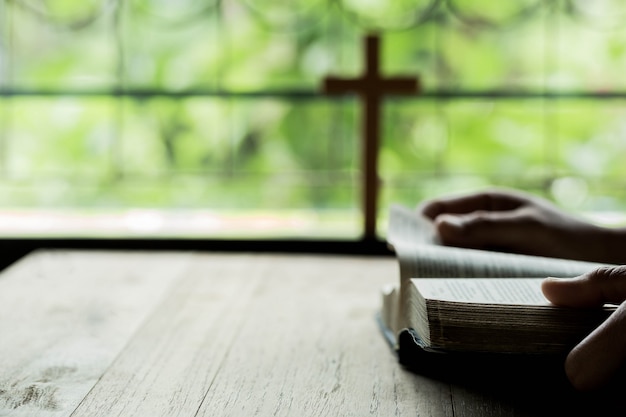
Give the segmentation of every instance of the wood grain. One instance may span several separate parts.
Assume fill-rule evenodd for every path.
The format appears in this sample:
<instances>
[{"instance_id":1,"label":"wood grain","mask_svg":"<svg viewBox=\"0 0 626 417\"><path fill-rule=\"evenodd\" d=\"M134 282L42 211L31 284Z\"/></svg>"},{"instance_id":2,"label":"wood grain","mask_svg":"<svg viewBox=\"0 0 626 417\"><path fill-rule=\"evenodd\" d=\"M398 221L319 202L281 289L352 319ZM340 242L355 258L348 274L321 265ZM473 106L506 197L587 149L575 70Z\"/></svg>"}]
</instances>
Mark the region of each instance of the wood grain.
<instances>
[{"instance_id":1,"label":"wood grain","mask_svg":"<svg viewBox=\"0 0 626 417\"><path fill-rule=\"evenodd\" d=\"M407 372L399 364L380 333L374 317L380 306L380 288L399 279L395 259L346 256L194 253L148 253L43 251L28 257L0 275L0 416L70 416L74 417L155 416L409 416L454 417L540 415L547 409L530 397L516 403L483 390L446 383ZM549 414L558 414L560 404L553 404Z\"/></svg>"},{"instance_id":2,"label":"wood grain","mask_svg":"<svg viewBox=\"0 0 626 417\"><path fill-rule=\"evenodd\" d=\"M187 265L188 254L161 254L156 263L154 255L141 254L73 252L54 251L33 253L0 274L0 416L68 416L101 376L166 290Z\"/></svg>"},{"instance_id":3,"label":"wood grain","mask_svg":"<svg viewBox=\"0 0 626 417\"><path fill-rule=\"evenodd\" d=\"M427 415L451 416L449 387L403 372L376 327L374 315L379 305L378 293L381 286L395 276L396 267L393 261L334 257L260 256L206 256L197 256L191 270L135 337L75 412L73 416L130 416L323 415L412 415L421 410Z\"/></svg>"},{"instance_id":4,"label":"wood grain","mask_svg":"<svg viewBox=\"0 0 626 417\"><path fill-rule=\"evenodd\" d=\"M321 259L293 257L274 262L271 274L260 281L241 329L199 412L198 416L304 416L427 415L440 416L451 415L449 387L430 381L425 384L423 379L402 370L381 335L373 317L379 305L379 291L383 284L395 278L396 268L394 263L381 260L331 257Z\"/></svg>"},{"instance_id":5,"label":"wood grain","mask_svg":"<svg viewBox=\"0 0 626 417\"><path fill-rule=\"evenodd\" d=\"M271 268L270 259L248 256L225 256L196 256L193 266L179 281L167 298L130 342L128 346L81 404L73 416L193 416L212 384L216 375L222 371L222 362L232 346L234 335L241 331L241 323L248 313L247 306L259 282Z\"/></svg>"}]
</instances>

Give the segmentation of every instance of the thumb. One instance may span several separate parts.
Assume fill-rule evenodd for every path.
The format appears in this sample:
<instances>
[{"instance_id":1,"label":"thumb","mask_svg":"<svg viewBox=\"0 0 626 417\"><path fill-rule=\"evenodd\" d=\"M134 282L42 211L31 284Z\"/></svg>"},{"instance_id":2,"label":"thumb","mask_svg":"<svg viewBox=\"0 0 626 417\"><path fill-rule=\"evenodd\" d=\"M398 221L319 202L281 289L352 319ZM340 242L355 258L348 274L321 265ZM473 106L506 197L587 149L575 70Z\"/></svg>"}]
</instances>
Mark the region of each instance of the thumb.
<instances>
[{"instance_id":1,"label":"thumb","mask_svg":"<svg viewBox=\"0 0 626 417\"><path fill-rule=\"evenodd\" d=\"M569 353L565 362L565 371L570 381L575 388L582 390L589 390L597 388L609 382L621 367L626 359L626 335L624 331L626 320L626 304L620 302L626 298L626 266L616 266L614 267L603 267L577 277L569 279L547 278L542 283L542 290L547 299L555 304L572 307L587 307L600 306L606 303L621 304L619 308L602 324L586 337Z\"/></svg>"},{"instance_id":2,"label":"thumb","mask_svg":"<svg viewBox=\"0 0 626 417\"><path fill-rule=\"evenodd\" d=\"M557 305L576 307L589 307L600 306L606 303L612 303L619 304L626 299L626 266L602 267L577 277L569 279L563 279L548 277L542 283L542 290L546 298L553 303Z\"/></svg>"}]
</instances>

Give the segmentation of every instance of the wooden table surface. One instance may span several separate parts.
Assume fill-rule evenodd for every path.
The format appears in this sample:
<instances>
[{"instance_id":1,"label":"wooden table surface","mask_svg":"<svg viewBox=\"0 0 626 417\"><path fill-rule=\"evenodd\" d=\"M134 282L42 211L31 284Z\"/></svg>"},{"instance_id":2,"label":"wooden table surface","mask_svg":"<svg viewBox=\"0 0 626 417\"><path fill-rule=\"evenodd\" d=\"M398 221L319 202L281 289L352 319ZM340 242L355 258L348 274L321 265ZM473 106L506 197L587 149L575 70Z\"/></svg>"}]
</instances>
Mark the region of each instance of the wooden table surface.
<instances>
[{"instance_id":1,"label":"wooden table surface","mask_svg":"<svg viewBox=\"0 0 626 417\"><path fill-rule=\"evenodd\" d=\"M430 416L537 415L543 408L528 397L526 408L476 390L417 375L403 369L381 335L375 321L382 285L397 282L397 262L392 258L304 255L58 251L37 251L0 273L0 416L370 416Z\"/></svg>"}]
</instances>

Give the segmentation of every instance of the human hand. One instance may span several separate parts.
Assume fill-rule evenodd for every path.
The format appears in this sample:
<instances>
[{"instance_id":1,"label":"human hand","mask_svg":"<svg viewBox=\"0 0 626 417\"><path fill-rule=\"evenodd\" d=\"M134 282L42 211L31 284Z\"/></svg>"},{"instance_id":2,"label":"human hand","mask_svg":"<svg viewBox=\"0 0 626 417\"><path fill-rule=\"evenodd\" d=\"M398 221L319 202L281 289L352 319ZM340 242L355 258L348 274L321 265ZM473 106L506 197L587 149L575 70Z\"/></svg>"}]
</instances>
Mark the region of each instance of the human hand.
<instances>
[{"instance_id":1,"label":"human hand","mask_svg":"<svg viewBox=\"0 0 626 417\"><path fill-rule=\"evenodd\" d=\"M542 283L542 290L547 299L557 305L573 307L599 307L606 303L620 304L617 310L610 315L608 319L584 339L568 354L565 364L565 371L568 378L575 388L582 391L593 390L607 385L624 365L626 358L626 301L626 266L617 266L613 267L604 267L572 279L547 278Z\"/></svg>"},{"instance_id":2,"label":"human hand","mask_svg":"<svg viewBox=\"0 0 626 417\"><path fill-rule=\"evenodd\" d=\"M418 210L433 221L441 242L446 245L480 249L495 250L553 257L613 263L618 263L615 258L624 255L611 252L614 231L594 225L569 215L545 200L518 192L500 190L432 200L421 205ZM620 237L626 242L626 233Z\"/></svg>"}]
</instances>

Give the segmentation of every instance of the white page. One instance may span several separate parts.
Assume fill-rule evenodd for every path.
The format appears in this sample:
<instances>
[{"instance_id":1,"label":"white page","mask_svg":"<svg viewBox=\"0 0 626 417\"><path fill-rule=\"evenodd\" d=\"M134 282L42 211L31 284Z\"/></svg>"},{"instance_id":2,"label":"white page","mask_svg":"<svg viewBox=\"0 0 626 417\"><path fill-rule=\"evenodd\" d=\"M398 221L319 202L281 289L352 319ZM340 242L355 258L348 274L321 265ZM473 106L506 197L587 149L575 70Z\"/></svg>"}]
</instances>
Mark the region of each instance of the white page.
<instances>
[{"instance_id":1,"label":"white page","mask_svg":"<svg viewBox=\"0 0 626 417\"><path fill-rule=\"evenodd\" d=\"M385 324L396 332L407 326L403 302L398 302L408 295L406 290L411 278L450 278L457 279L478 277L483 278L536 277L541 279L548 276L563 277L571 277L585 273L601 266L601 264L543 257L475 250L443 246L436 242L434 226L430 220L420 215L418 211L394 204L391 209L387 240L394 249L399 262L400 276L399 290L396 296L384 298ZM547 303L537 286L538 291L529 303Z\"/></svg>"},{"instance_id":2,"label":"white page","mask_svg":"<svg viewBox=\"0 0 626 417\"><path fill-rule=\"evenodd\" d=\"M402 281L410 278L427 277L542 277L548 276L571 277L585 273L600 266L602 264L553 258L450 247L437 244L432 223L417 212L395 204L391 209L390 222L387 239L396 252L400 264Z\"/></svg>"},{"instance_id":3,"label":"white page","mask_svg":"<svg viewBox=\"0 0 626 417\"><path fill-rule=\"evenodd\" d=\"M542 278L511 278L502 280L489 278L477 278L469 279L457 278L453 279L437 278L418 278L411 280L411 284L415 285L420 293L427 299L433 299L447 301L492 304L537 305L551 305L542 294L541 285Z\"/></svg>"}]
</instances>

